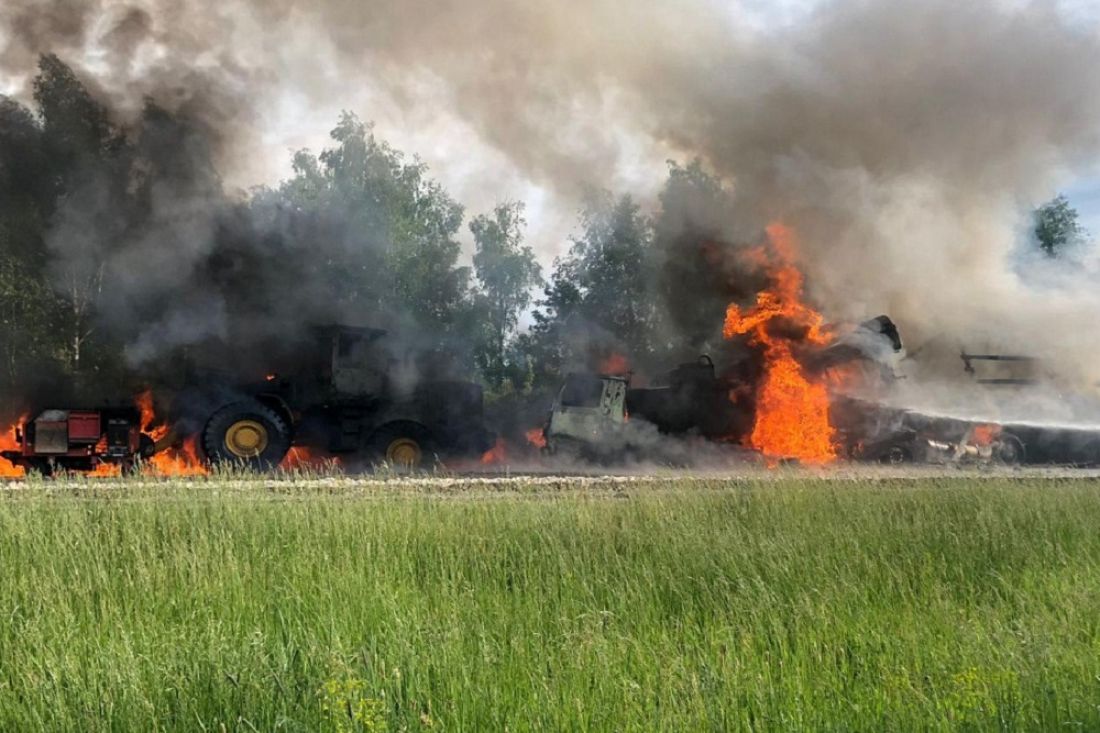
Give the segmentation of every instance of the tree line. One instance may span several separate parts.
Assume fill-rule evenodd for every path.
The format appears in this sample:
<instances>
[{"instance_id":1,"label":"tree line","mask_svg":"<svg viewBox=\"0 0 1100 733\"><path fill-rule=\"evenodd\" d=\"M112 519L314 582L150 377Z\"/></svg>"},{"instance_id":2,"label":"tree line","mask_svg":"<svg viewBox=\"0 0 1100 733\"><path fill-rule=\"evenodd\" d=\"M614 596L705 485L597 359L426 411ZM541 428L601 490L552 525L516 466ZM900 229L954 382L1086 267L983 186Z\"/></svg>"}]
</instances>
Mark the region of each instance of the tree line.
<instances>
[{"instance_id":1,"label":"tree line","mask_svg":"<svg viewBox=\"0 0 1100 733\"><path fill-rule=\"evenodd\" d=\"M136 269L153 254L169 263L160 270L147 268L155 281L170 276L174 254L192 245L181 229L203 220L216 244L203 255L204 283L218 282L228 310L261 309L299 282L321 283L325 308L335 314L383 314L398 327L425 333L432 346L446 348L494 392L524 391L555 382L563 369L589 364L614 350L644 361L708 339L721 319L721 302L698 328L674 327L662 304L691 288L690 278L667 277L666 263L682 255L685 209L728 194L699 164L671 164L659 214L648 216L630 195L594 190L586 199L566 253L545 274L526 240L524 203L510 200L470 217L418 159L394 150L353 114L342 114L324 151L294 153L291 176L276 186L253 189L242 201L223 192L208 131L148 100L138 119L123 127L60 58L44 55L33 83L33 105L0 98L0 350L4 358L0 390L9 397L30 379L100 380L129 371L146 346L135 346L116 313L145 308L153 319L154 302L106 264L133 254ZM461 264L463 226L473 240L472 264ZM698 235L718 237L717 226L699 228ZM170 290L158 294L163 301L187 296ZM240 218L249 222L243 229L226 225ZM157 201L171 200L171 216Z\"/></svg>"},{"instance_id":2,"label":"tree line","mask_svg":"<svg viewBox=\"0 0 1100 733\"><path fill-rule=\"evenodd\" d=\"M136 122L121 126L60 58L44 55L33 83L33 105L0 96L0 395L10 403L28 382L79 380L103 383L127 372L162 345L154 339L134 344L126 311L148 319L164 299L187 301L188 293L171 291L172 270L191 244L197 221L206 227L201 237L212 242L192 281L216 292L222 307L252 328L270 313L273 328L293 313L277 311L285 294L309 283L311 307L335 314L377 314L398 328L424 334L425 347L447 352L494 393L523 392L556 384L566 369L594 367L611 352L625 354L641 369L657 368L717 346L724 308L731 300L748 298L760 284L749 274L732 274L715 265L714 250L731 245L723 224L731 193L696 160L685 165L672 162L654 214L648 214L630 194L594 190L587 196L565 253L544 273L526 240L524 203L508 201L470 217L418 159L393 149L353 114L342 114L324 151L294 153L290 178L275 186L255 188L242 199L225 193L216 166L211 131L148 100ZM1062 197L1036 212L1036 242L1053 256L1082 235L1075 213ZM146 293L126 280L127 268L105 264L149 259L165 264L135 269L169 285L167 291ZM474 241L471 265L461 265L463 227ZM163 328L186 332L173 318Z\"/></svg>"}]
</instances>

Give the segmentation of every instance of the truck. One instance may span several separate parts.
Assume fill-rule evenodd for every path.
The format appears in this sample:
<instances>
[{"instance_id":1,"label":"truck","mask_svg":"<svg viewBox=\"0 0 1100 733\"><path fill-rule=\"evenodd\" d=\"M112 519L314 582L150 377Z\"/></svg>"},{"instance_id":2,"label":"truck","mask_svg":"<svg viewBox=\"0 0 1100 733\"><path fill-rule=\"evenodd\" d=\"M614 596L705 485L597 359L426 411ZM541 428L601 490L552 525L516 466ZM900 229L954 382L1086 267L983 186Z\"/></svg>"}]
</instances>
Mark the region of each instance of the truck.
<instances>
[{"instance_id":1,"label":"truck","mask_svg":"<svg viewBox=\"0 0 1100 733\"><path fill-rule=\"evenodd\" d=\"M567 374L543 431L547 451L554 453L566 453L590 460L604 460L645 451L655 443L654 438L659 435L698 435L709 440L734 439L751 429L752 411L730 399L731 383L716 376L713 362L709 356L703 355L696 361L681 364L646 387L630 387L631 375L623 375L575 372Z\"/></svg>"},{"instance_id":2,"label":"truck","mask_svg":"<svg viewBox=\"0 0 1100 733\"><path fill-rule=\"evenodd\" d=\"M409 468L428 466L438 458L479 456L493 445L495 436L485 427L481 386L456 380L402 379L384 343L385 330L337 325L314 329L312 347L296 357L296 365L287 374L271 373L261 379L242 383L208 373L190 379L176 394L169 407L170 434L155 442L141 432L139 409L112 407L75 409L53 406L24 421L17 431L18 448L0 453L12 463L47 473L56 466L72 470L91 470L101 463L117 463L126 469L177 441L175 436L195 436L204 459L212 464L230 464L263 471L278 466L292 446L301 446L367 465L384 463Z\"/></svg>"}]
</instances>

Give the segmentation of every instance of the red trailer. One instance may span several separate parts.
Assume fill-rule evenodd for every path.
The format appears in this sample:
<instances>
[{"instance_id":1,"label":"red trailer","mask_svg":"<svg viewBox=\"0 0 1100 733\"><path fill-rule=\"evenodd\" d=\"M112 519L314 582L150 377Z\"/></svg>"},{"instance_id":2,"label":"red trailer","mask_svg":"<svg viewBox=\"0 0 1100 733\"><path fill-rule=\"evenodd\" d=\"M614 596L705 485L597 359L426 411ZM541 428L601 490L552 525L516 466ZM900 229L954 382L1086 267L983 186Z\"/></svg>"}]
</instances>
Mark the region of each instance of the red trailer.
<instances>
[{"instance_id":1,"label":"red trailer","mask_svg":"<svg viewBox=\"0 0 1100 733\"><path fill-rule=\"evenodd\" d=\"M154 450L153 440L141 433L141 414L135 407L102 407L89 409L48 409L21 423L15 430L17 449L0 451L1 456L16 465L48 475L59 469L79 471L93 471L101 466L108 467L116 466L123 470L130 470L142 458L147 458Z\"/></svg>"}]
</instances>

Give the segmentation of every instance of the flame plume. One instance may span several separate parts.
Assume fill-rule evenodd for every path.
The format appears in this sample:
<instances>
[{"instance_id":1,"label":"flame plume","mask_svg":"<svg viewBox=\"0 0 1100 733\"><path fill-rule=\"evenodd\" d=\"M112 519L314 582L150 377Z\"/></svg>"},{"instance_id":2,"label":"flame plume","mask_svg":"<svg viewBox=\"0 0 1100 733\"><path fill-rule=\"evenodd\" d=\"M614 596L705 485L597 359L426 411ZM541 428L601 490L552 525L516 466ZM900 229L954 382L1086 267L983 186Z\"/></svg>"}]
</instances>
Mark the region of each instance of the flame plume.
<instances>
[{"instance_id":1,"label":"flame plume","mask_svg":"<svg viewBox=\"0 0 1100 733\"><path fill-rule=\"evenodd\" d=\"M19 448L19 445L15 438L15 431L18 425L22 424L26 418L24 415L0 435L0 450L14 450ZM25 476L25 470L20 466L15 465L3 458L0 458L0 478L13 478Z\"/></svg>"},{"instance_id":2,"label":"flame plume","mask_svg":"<svg viewBox=\"0 0 1100 733\"><path fill-rule=\"evenodd\" d=\"M769 288L759 293L754 306L744 311L736 304L728 305L723 332L726 339L747 334L751 344L762 347L765 363L764 376L757 389L755 423L749 439L750 444L770 459L795 458L807 463L822 464L836 459L834 431L829 420L829 397L826 385L808 380L794 356L790 333L795 327L802 332L801 340L816 345L826 345L833 339L825 327L822 315L802 301L803 275L794 264L795 245L793 232L783 224L773 223L766 228L770 248L753 250L749 255L765 267L771 282ZM768 329L774 323L785 327L774 333Z\"/></svg>"},{"instance_id":3,"label":"flame plume","mask_svg":"<svg viewBox=\"0 0 1100 733\"><path fill-rule=\"evenodd\" d=\"M153 475L166 476L191 476L208 474L209 470L199 454L196 436L189 436L183 440L181 444L172 446L155 453L147 459L148 466ZM166 423L158 423L154 408L153 396L151 390L147 390L136 398L135 402L141 413L141 431L156 443L165 439L171 430L170 425Z\"/></svg>"}]
</instances>

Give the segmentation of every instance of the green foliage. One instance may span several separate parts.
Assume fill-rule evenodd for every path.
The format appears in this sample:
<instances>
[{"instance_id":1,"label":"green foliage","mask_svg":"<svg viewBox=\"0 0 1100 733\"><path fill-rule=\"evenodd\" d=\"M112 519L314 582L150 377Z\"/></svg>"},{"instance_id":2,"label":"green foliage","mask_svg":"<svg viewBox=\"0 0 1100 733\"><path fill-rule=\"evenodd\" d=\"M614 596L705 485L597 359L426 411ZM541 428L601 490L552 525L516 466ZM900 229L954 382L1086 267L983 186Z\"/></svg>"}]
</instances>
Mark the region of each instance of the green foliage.
<instances>
[{"instance_id":1,"label":"green foliage","mask_svg":"<svg viewBox=\"0 0 1100 733\"><path fill-rule=\"evenodd\" d=\"M367 696L368 686L366 681L360 678L343 676L331 678L322 685L319 694L322 710L336 733L381 733L388 729L384 715L386 711L384 700Z\"/></svg>"},{"instance_id":2,"label":"green foliage","mask_svg":"<svg viewBox=\"0 0 1100 733\"><path fill-rule=\"evenodd\" d=\"M629 195L614 199L609 196L592 198L581 214L582 234L574 242L570 255L575 261L576 285L582 291L581 312L586 318L613 333L624 343L630 353L641 356L649 352L654 305L648 294L651 280L649 250L652 240L651 224Z\"/></svg>"},{"instance_id":3,"label":"green foliage","mask_svg":"<svg viewBox=\"0 0 1100 733\"><path fill-rule=\"evenodd\" d=\"M0 370L0 414L10 414L20 407L13 402L6 405L2 399L15 393L20 386L24 386L48 373L59 374L65 359L55 336L64 305L21 258L0 256L0 356L3 360Z\"/></svg>"},{"instance_id":4,"label":"green foliage","mask_svg":"<svg viewBox=\"0 0 1100 733\"><path fill-rule=\"evenodd\" d=\"M166 257L195 250L197 234L210 259L188 266L209 267L214 299L237 311L279 321L278 299L290 282L314 284L319 318L344 319L351 315L422 337L414 346L423 352L442 349L472 366L472 348L478 329L468 268L458 266L463 209L428 175L426 166L390 148L352 115L345 113L332 133L334 145L317 156L302 150L294 156L294 175L276 190L260 189L242 206L224 195L207 134L175 114L149 102L131 131L114 126L109 110L96 101L68 66L53 56L44 56L33 84L36 114L10 99L0 99L0 321L0 345L6 358L0 378L0 411L29 391L28 383L48 373L57 385L86 381L102 394L125 373L123 344L134 337L132 318L121 318L110 307L139 311L153 329L156 315L145 312L191 295L147 288L156 303L112 300L111 264L146 255L145 243L159 243Z\"/></svg>"},{"instance_id":5,"label":"green foliage","mask_svg":"<svg viewBox=\"0 0 1100 733\"><path fill-rule=\"evenodd\" d=\"M55 55L49 53L40 59L39 72L33 81L33 94L41 120L43 133L49 153L53 159L48 164L53 172L84 172L87 167L93 165L102 157L116 152L124 143L124 137L111 122L107 109L95 100L69 67Z\"/></svg>"},{"instance_id":6,"label":"green foliage","mask_svg":"<svg viewBox=\"0 0 1100 733\"><path fill-rule=\"evenodd\" d=\"M445 335L469 308L469 269L456 266L461 249L457 236L464 210L437 183L427 177L427 167L417 159L407 163L403 155L375 138L370 127L346 112L331 135L336 145L317 156L301 150L294 157L294 176L273 193L269 192L257 203L294 212L287 228L307 252L309 240L320 237L338 240L337 256L316 263L341 301L335 304L367 313L385 314L410 313L416 324Z\"/></svg>"},{"instance_id":7,"label":"green foliage","mask_svg":"<svg viewBox=\"0 0 1100 733\"><path fill-rule=\"evenodd\" d=\"M483 317L483 332L477 355L479 368L490 385L499 389L507 379L515 387L525 382L526 359L516 359L511 340L516 332L520 315L530 305L532 289L541 282L540 268L530 247L523 245L523 204L516 202L499 204L490 215L480 214L470 222L470 229L475 241L474 268L480 287L477 306Z\"/></svg>"},{"instance_id":8,"label":"green foliage","mask_svg":"<svg viewBox=\"0 0 1100 733\"><path fill-rule=\"evenodd\" d=\"M121 346L96 324L104 283L105 263L124 241L126 217L119 212L131 212L154 183L155 174L147 164L145 139L130 142L123 131L111 122L109 111L92 97L70 68L53 55L42 56L33 86L37 116L9 99L0 102L0 197L0 251L7 263L0 287L0 308L5 314L3 338L9 358L8 380L0 386L4 398L11 399L30 382L42 381L47 373L59 382L87 377L100 380L121 370ZM148 104L142 119L144 131L154 128L156 108Z\"/></svg>"},{"instance_id":9,"label":"green foliage","mask_svg":"<svg viewBox=\"0 0 1100 733\"><path fill-rule=\"evenodd\" d=\"M581 232L567 255L555 261L555 268L534 316L534 328L519 342L531 355L537 384L553 383L569 368L593 368L611 351L627 356L633 366L644 371L665 369L673 360L711 349L719 339L723 314L729 302L750 297L760 283L746 273L729 271L727 224L733 195L717 177L707 172L698 159L684 166L669 161L669 176L659 197L660 207L651 220L628 195L616 198L604 192L590 197L580 216Z\"/></svg>"},{"instance_id":10,"label":"green foliage","mask_svg":"<svg viewBox=\"0 0 1100 733\"><path fill-rule=\"evenodd\" d=\"M669 177L660 195L660 209L654 223L655 291L660 294L663 308L661 314L664 343L670 351L685 356L712 349L719 340L724 311L730 302L744 302L751 299L762 283L742 272L730 269L735 259L728 256L732 235L727 231L733 202L732 192L724 187L720 179L706 171L698 159L685 166L669 161Z\"/></svg>"},{"instance_id":11,"label":"green foliage","mask_svg":"<svg viewBox=\"0 0 1100 733\"><path fill-rule=\"evenodd\" d=\"M149 255L143 243L159 243L172 264L171 253L192 251L196 234L210 251L208 261L178 260L207 273L212 292L194 296L198 302L222 304L251 328L268 318L275 332L287 316L280 296L289 287L310 285L311 319L357 319L419 337L415 347L465 371L475 366L493 392L523 391L557 382L564 368L589 366L612 350L627 355L636 363L661 362L672 344L670 334L697 335L684 322L719 322L696 313L671 325L654 292L670 303L695 303L701 275L694 271L669 279L675 263L690 262L700 237L712 231L726 191L696 163L671 167L659 217L652 223L629 196L591 195L580 213L579 230L567 255L558 260L527 334L519 326L531 305L531 291L542 282L534 253L524 242L523 204L508 201L468 222L474 241L473 271L459 264L463 211L417 158L410 159L375 137L370 125L345 112L331 133L332 144L317 155L303 149L293 156L293 175L274 189L260 188L242 205L224 195L207 134L181 117L149 101L132 129L123 130L69 68L55 56L43 56L34 83L35 112L9 99L0 100L0 342L5 356L0 393L17 398L31 377L101 385L124 378L123 345L134 337L132 319L118 318L112 307L146 312L183 295L150 288L140 301L114 292L111 264Z\"/></svg>"},{"instance_id":12,"label":"green foliage","mask_svg":"<svg viewBox=\"0 0 1100 733\"><path fill-rule=\"evenodd\" d=\"M1077 210L1072 208L1064 195L1059 194L1056 198L1038 208L1034 213L1034 235L1041 250L1050 257L1055 257L1084 240L1086 233L1079 223Z\"/></svg>"},{"instance_id":13,"label":"green foliage","mask_svg":"<svg viewBox=\"0 0 1100 733\"><path fill-rule=\"evenodd\" d=\"M581 212L580 231L567 255L555 261L555 268L534 318L532 333L523 343L532 353L546 380L557 379L563 369L588 364L614 350L641 361L654 351L658 308L651 295L653 272L651 223L630 196L614 197L607 192L592 194Z\"/></svg>"},{"instance_id":14,"label":"green foliage","mask_svg":"<svg viewBox=\"0 0 1100 733\"><path fill-rule=\"evenodd\" d=\"M1098 728L1096 648L1100 648L1100 489L1090 480L971 478L832 482L795 476L759 480L523 481L502 485L356 482L347 478L295 483L218 478L198 483L164 482L145 489L119 481L72 487L32 484L0 500L0 679L0 730L426 730L1049 730Z\"/></svg>"}]
</instances>

